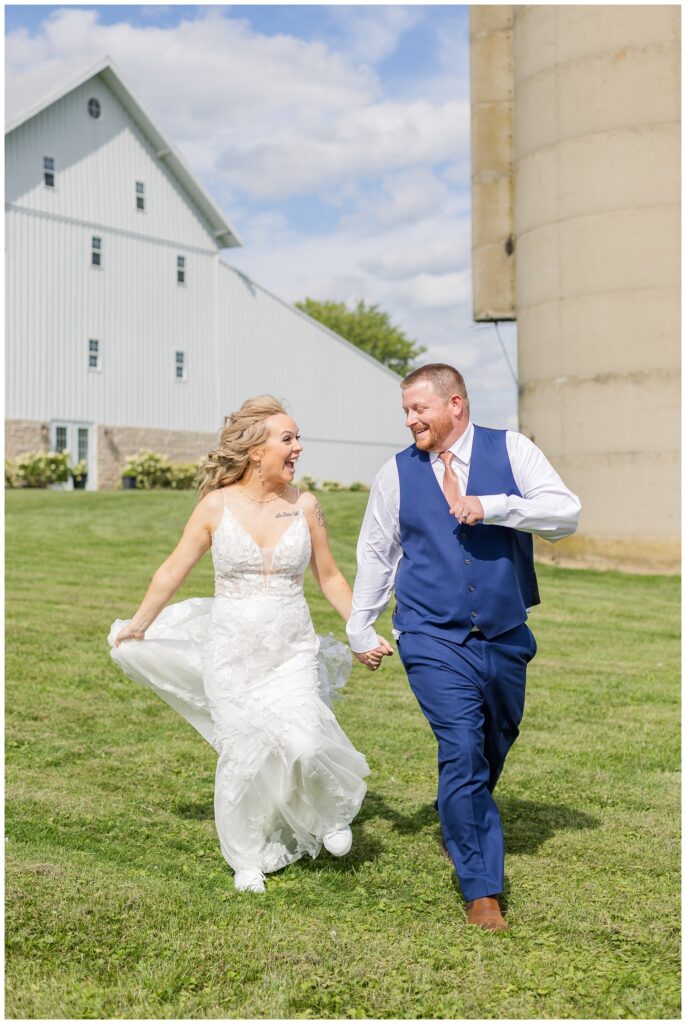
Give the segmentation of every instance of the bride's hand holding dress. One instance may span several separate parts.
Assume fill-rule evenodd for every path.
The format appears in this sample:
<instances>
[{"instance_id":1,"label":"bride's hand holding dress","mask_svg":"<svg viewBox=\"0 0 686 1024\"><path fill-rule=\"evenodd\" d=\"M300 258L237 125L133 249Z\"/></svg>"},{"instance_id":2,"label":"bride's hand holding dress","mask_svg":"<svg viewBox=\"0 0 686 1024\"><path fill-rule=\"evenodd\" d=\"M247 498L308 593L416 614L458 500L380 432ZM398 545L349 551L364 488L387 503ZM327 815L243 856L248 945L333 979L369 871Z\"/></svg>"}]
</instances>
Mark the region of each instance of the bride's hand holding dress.
<instances>
[{"instance_id":1,"label":"bride's hand holding dress","mask_svg":"<svg viewBox=\"0 0 686 1024\"><path fill-rule=\"evenodd\" d=\"M115 640L114 643L117 647L125 640L129 639L142 640L145 638L145 631L140 629L136 630L128 626L120 631Z\"/></svg>"}]
</instances>

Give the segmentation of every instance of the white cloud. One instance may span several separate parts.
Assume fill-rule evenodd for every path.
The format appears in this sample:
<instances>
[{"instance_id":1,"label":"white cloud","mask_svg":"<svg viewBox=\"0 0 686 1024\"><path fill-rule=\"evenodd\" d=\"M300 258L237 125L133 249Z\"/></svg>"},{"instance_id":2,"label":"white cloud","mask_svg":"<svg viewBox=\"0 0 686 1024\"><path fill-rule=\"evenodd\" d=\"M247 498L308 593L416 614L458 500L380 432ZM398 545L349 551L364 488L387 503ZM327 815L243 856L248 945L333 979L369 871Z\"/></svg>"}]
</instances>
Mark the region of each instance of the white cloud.
<instances>
[{"instance_id":1,"label":"white cloud","mask_svg":"<svg viewBox=\"0 0 686 1024\"><path fill-rule=\"evenodd\" d=\"M375 223L386 226L415 223L442 210L446 213L453 208L454 195L435 175L428 166L410 169L385 178L381 181L381 194L374 194L358 204L354 218L362 220L371 218Z\"/></svg>"},{"instance_id":2,"label":"white cloud","mask_svg":"<svg viewBox=\"0 0 686 1024\"><path fill-rule=\"evenodd\" d=\"M404 33L417 25L423 15L421 7L413 6L345 6L329 6L329 14L337 24L345 41L345 47L352 59L368 63L375 63L389 56L396 48L401 37Z\"/></svg>"},{"instance_id":3,"label":"white cloud","mask_svg":"<svg viewBox=\"0 0 686 1024\"><path fill-rule=\"evenodd\" d=\"M272 200L331 186L352 176L373 176L387 171L458 158L466 147L468 109L465 103L456 101L433 106L423 101L401 104L386 101L374 104L360 104L337 114L321 106L318 123L310 116L307 124L296 110L286 124L268 115L263 118L261 138L255 139L237 135L218 157L217 165L229 185L254 198Z\"/></svg>"},{"instance_id":4,"label":"white cloud","mask_svg":"<svg viewBox=\"0 0 686 1024\"><path fill-rule=\"evenodd\" d=\"M459 223L451 222L450 227L454 228L454 232L447 237L435 236L432 225L421 225L422 231L417 233L417 237L404 239L403 245L399 240L392 242L386 250L373 257L362 257L359 262L361 267L373 277L386 281L400 280L421 273L444 274L469 265L469 226Z\"/></svg>"},{"instance_id":5,"label":"white cloud","mask_svg":"<svg viewBox=\"0 0 686 1024\"><path fill-rule=\"evenodd\" d=\"M460 307L469 301L471 284L470 276L467 271L439 275L423 273L411 278L402 284L404 292L408 299L419 306L435 309L442 309Z\"/></svg>"}]
</instances>

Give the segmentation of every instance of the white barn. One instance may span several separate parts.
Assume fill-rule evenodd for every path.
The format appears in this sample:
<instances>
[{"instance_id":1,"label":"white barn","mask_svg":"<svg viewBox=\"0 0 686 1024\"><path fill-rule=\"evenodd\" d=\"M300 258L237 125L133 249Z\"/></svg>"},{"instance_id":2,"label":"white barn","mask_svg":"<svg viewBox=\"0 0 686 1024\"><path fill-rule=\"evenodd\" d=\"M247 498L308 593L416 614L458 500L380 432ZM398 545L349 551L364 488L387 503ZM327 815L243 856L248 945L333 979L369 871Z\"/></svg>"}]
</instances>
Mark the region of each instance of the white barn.
<instances>
[{"instance_id":1,"label":"white barn","mask_svg":"<svg viewBox=\"0 0 686 1024\"><path fill-rule=\"evenodd\" d=\"M107 57L87 66L50 67L9 80L6 91L6 317L6 456L43 448L68 449L73 458L88 459L88 489L116 486L126 456L146 447L180 461L198 459L214 446L225 415L251 395L269 392L284 400L301 427L305 449L300 465L303 474L344 482L369 481L382 462L406 443L397 375L226 264L219 252L241 244L234 229L141 105Z\"/></svg>"}]
</instances>

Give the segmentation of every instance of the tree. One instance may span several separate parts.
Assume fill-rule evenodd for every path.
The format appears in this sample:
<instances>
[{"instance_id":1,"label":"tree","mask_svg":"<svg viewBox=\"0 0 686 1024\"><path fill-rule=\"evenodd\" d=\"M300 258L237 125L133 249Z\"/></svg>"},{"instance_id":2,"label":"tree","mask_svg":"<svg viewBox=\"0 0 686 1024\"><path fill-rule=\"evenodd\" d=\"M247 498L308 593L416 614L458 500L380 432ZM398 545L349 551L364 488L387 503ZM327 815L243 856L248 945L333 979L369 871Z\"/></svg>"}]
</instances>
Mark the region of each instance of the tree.
<instances>
[{"instance_id":1,"label":"tree","mask_svg":"<svg viewBox=\"0 0 686 1024\"><path fill-rule=\"evenodd\" d=\"M366 305L362 299L350 310L343 302L326 301L322 302L307 298L303 301L295 303L296 307L326 326L403 377L413 369L413 361L425 351L425 347L417 345L415 341L408 338L402 330L391 323L390 316L375 305Z\"/></svg>"}]
</instances>

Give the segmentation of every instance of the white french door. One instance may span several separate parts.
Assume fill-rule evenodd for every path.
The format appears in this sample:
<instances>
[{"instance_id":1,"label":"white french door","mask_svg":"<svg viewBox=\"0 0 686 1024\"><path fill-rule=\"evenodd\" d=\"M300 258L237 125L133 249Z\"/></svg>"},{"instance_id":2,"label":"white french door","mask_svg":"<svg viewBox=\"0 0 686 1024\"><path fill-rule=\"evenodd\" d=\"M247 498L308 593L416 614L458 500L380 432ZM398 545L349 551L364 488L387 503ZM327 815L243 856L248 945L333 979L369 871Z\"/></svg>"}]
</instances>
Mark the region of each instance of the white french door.
<instances>
[{"instance_id":1,"label":"white french door","mask_svg":"<svg viewBox=\"0 0 686 1024\"><path fill-rule=\"evenodd\" d=\"M87 466L87 475L86 489L91 490L97 489L97 467L95 447L95 431L92 424L65 420L56 420L52 422L51 439L53 450L59 452L68 451L70 456L70 464L73 465L79 461L84 460ZM66 488L71 489L72 485L71 478Z\"/></svg>"}]
</instances>

